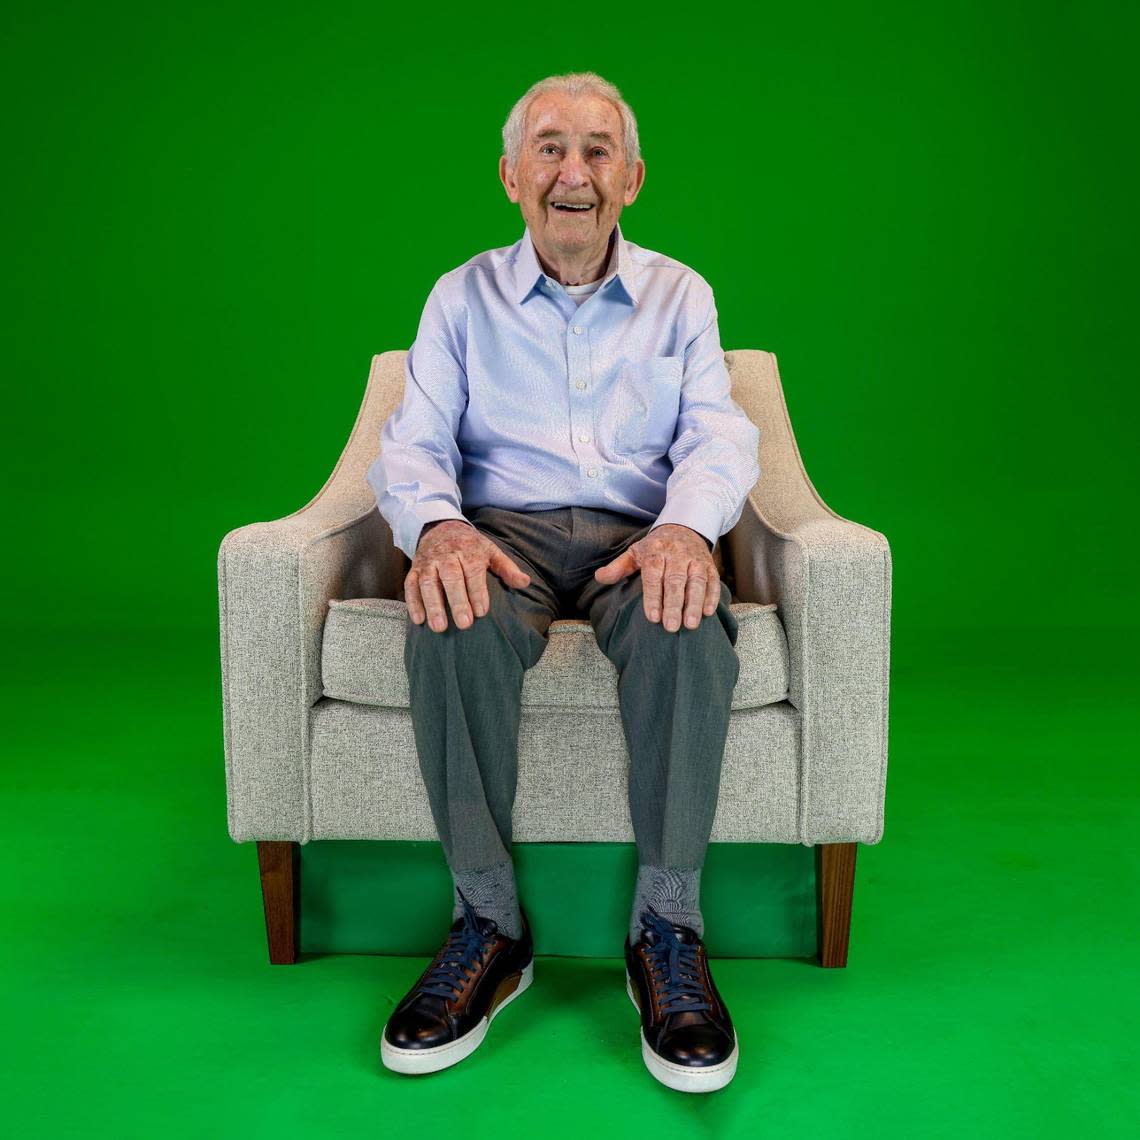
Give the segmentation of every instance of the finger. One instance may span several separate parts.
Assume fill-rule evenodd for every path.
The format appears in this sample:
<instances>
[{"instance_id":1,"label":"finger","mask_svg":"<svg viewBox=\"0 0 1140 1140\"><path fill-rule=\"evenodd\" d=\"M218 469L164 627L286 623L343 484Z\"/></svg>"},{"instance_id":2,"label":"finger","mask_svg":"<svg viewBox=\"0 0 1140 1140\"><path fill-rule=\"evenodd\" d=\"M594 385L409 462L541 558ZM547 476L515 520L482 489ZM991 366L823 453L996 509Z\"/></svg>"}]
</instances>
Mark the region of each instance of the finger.
<instances>
[{"instance_id":1,"label":"finger","mask_svg":"<svg viewBox=\"0 0 1140 1140\"><path fill-rule=\"evenodd\" d=\"M653 622L660 621L662 614L662 581L663 559L659 557L647 559L640 568L643 585L643 605L647 619Z\"/></svg>"},{"instance_id":2,"label":"finger","mask_svg":"<svg viewBox=\"0 0 1140 1140\"><path fill-rule=\"evenodd\" d=\"M424 606L419 587L419 570L410 570L405 579L405 600L411 620L417 624L422 624L426 616Z\"/></svg>"},{"instance_id":3,"label":"finger","mask_svg":"<svg viewBox=\"0 0 1140 1140\"><path fill-rule=\"evenodd\" d=\"M530 575L504 554L495 544L491 543L492 548L487 563L487 567L497 578L502 579L504 585L514 587L530 585Z\"/></svg>"},{"instance_id":4,"label":"finger","mask_svg":"<svg viewBox=\"0 0 1140 1140\"><path fill-rule=\"evenodd\" d=\"M465 567L457 554L441 559L440 577L454 619L458 627L466 628L474 622L466 587Z\"/></svg>"},{"instance_id":5,"label":"finger","mask_svg":"<svg viewBox=\"0 0 1140 1140\"><path fill-rule=\"evenodd\" d=\"M489 592L486 577L487 568L480 564L471 567L466 573L467 590L475 616L480 617L484 616L490 611Z\"/></svg>"},{"instance_id":6,"label":"finger","mask_svg":"<svg viewBox=\"0 0 1140 1140\"><path fill-rule=\"evenodd\" d=\"M680 628L688 575L687 571L688 559L679 559L675 557L667 562L663 578L663 624L668 631L673 632Z\"/></svg>"},{"instance_id":7,"label":"finger","mask_svg":"<svg viewBox=\"0 0 1140 1140\"><path fill-rule=\"evenodd\" d=\"M438 567L436 563L430 563L420 575L419 586L427 616L428 625L437 632L443 632L447 627L447 622L442 589L438 574Z\"/></svg>"},{"instance_id":8,"label":"finger","mask_svg":"<svg viewBox=\"0 0 1140 1140\"><path fill-rule=\"evenodd\" d=\"M703 615L703 609L707 593L708 578L705 566L700 562L694 560L690 563L689 567L684 610L684 622L686 627L692 629L698 627Z\"/></svg>"},{"instance_id":9,"label":"finger","mask_svg":"<svg viewBox=\"0 0 1140 1140\"><path fill-rule=\"evenodd\" d=\"M502 551L496 545L495 553L491 555L490 567L509 587L524 587L530 584L530 576Z\"/></svg>"},{"instance_id":10,"label":"finger","mask_svg":"<svg viewBox=\"0 0 1140 1140\"><path fill-rule=\"evenodd\" d=\"M607 583L612 583L629 574L637 569L637 564L631 552L627 550L611 562L595 571L595 576L598 580Z\"/></svg>"},{"instance_id":11,"label":"finger","mask_svg":"<svg viewBox=\"0 0 1140 1140\"><path fill-rule=\"evenodd\" d=\"M721 580L718 574L711 569L707 580L703 610L704 616L711 616L716 610L720 600L721 590Z\"/></svg>"}]
</instances>

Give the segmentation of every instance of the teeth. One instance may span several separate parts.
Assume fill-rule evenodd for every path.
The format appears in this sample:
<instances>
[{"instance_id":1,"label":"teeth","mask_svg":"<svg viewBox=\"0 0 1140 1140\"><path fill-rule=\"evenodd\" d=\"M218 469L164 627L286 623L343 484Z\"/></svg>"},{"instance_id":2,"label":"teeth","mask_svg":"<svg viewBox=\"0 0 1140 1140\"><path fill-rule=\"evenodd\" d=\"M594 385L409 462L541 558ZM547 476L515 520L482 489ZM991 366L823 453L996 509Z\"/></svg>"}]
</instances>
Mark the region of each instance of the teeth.
<instances>
[{"instance_id":1,"label":"teeth","mask_svg":"<svg viewBox=\"0 0 1140 1140\"><path fill-rule=\"evenodd\" d=\"M588 210L592 204L579 204L554 202L553 205L557 206L580 210Z\"/></svg>"}]
</instances>

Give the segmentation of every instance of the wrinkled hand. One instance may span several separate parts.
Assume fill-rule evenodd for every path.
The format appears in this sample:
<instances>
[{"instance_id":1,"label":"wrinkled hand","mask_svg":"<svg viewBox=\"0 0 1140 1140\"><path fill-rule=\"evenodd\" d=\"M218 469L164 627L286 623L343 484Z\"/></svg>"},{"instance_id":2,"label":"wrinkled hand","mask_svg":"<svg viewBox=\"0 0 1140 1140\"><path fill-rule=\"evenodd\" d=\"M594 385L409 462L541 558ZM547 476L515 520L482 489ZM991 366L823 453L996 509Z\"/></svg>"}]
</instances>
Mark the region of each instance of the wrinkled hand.
<instances>
[{"instance_id":1,"label":"wrinkled hand","mask_svg":"<svg viewBox=\"0 0 1140 1140\"><path fill-rule=\"evenodd\" d=\"M530 583L530 577L494 543L473 526L455 519L449 519L423 529L409 570L404 581L406 603L413 623L423 624L426 612L430 628L438 633L447 629L445 594L457 627L465 628L473 623L472 611L478 617L486 616L490 607L486 570L495 573L509 587L524 587Z\"/></svg>"},{"instance_id":2,"label":"wrinkled hand","mask_svg":"<svg viewBox=\"0 0 1140 1140\"><path fill-rule=\"evenodd\" d=\"M703 616L712 616L720 600L720 578L705 538L693 529L680 524L661 524L608 564L595 571L595 579L606 584L618 581L638 569L643 577L643 604L647 619L656 621L663 617L664 628L672 633L680 628L682 611L686 628L696 628Z\"/></svg>"}]
</instances>

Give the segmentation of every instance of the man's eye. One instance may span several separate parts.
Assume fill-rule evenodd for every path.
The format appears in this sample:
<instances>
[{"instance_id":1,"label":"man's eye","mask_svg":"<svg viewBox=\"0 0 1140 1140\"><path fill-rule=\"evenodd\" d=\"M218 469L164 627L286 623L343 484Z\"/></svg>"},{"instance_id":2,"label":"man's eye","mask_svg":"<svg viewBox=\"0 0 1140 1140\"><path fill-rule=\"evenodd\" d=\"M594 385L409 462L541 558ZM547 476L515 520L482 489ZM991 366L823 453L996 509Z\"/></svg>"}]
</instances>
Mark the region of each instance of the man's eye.
<instances>
[{"instance_id":1,"label":"man's eye","mask_svg":"<svg viewBox=\"0 0 1140 1140\"><path fill-rule=\"evenodd\" d=\"M540 148L540 153L544 153L552 149L558 149L552 144L546 144ZM601 147L593 148L593 153L600 153L604 156L607 152Z\"/></svg>"}]
</instances>

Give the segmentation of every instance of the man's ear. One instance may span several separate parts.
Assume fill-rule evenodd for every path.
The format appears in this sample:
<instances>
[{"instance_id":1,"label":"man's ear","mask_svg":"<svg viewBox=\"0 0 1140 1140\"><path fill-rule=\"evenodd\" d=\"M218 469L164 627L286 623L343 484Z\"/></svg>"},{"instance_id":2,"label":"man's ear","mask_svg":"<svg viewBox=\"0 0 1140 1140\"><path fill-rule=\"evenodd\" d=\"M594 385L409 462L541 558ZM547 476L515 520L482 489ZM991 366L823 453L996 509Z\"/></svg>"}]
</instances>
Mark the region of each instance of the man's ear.
<instances>
[{"instance_id":1,"label":"man's ear","mask_svg":"<svg viewBox=\"0 0 1140 1140\"><path fill-rule=\"evenodd\" d=\"M514 171L509 169L506 155L500 156L499 171L499 175L509 198L511 202L518 203L518 193L517 184L514 178Z\"/></svg>"},{"instance_id":2,"label":"man's ear","mask_svg":"<svg viewBox=\"0 0 1140 1140\"><path fill-rule=\"evenodd\" d=\"M644 182L645 168L644 160L638 159L627 178L624 205L631 205L636 199Z\"/></svg>"}]
</instances>

